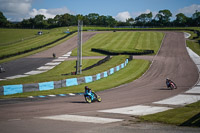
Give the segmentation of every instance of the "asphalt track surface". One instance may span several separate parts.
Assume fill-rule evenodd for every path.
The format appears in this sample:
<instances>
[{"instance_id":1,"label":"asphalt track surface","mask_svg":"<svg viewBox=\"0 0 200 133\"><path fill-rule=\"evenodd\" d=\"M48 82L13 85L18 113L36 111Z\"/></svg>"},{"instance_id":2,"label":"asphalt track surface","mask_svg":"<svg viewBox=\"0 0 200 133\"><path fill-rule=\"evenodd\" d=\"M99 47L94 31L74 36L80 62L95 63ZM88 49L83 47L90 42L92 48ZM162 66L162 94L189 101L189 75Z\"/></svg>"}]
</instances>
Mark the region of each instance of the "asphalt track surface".
<instances>
[{"instance_id":1,"label":"asphalt track surface","mask_svg":"<svg viewBox=\"0 0 200 133\"><path fill-rule=\"evenodd\" d=\"M154 58L151 66L147 72L140 78L130 83L114 88L97 93L102 97L103 101L100 103L85 104L83 96L50 98L26 100L18 103L0 104L0 128L4 133L13 132L25 132L34 133L39 132L43 133L56 132L60 133L65 132L75 133L82 132L91 132L95 133L106 132L110 133L125 132L129 133L130 132L161 132L165 133L172 132L177 133L199 132L199 128L191 128L163 125L151 123L143 123L141 124L134 121L135 119L126 115L111 114L96 112L99 110L109 109L144 104L142 105L147 105L153 102L161 100L184 92L193 86L198 80L198 73L197 68L190 58L186 50L185 39L183 33L177 32L165 32L165 36L160 51ZM110 118L122 118L126 121L116 123L104 124L100 124L76 122L62 121L50 120L36 119L39 117L58 115L62 115L64 114L105 117ZM165 81L166 77L173 79L179 88L175 90L168 90L165 85Z\"/></svg>"}]
</instances>

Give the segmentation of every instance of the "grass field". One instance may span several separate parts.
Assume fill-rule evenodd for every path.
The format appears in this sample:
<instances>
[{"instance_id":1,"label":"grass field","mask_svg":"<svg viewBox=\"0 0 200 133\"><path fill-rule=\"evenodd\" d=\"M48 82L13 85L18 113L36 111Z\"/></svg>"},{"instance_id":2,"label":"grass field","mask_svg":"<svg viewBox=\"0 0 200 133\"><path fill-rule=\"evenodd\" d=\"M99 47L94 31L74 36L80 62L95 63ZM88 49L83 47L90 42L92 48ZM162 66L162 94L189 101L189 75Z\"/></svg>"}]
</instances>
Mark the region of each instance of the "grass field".
<instances>
[{"instance_id":1,"label":"grass field","mask_svg":"<svg viewBox=\"0 0 200 133\"><path fill-rule=\"evenodd\" d=\"M193 126L200 127L200 100L199 102L188 105L187 105L184 107L177 108L172 110L167 110L169 111L162 112L155 114L144 116L141 117L142 120L153 122L159 122L168 124L172 124L182 126Z\"/></svg>"},{"instance_id":2,"label":"grass field","mask_svg":"<svg viewBox=\"0 0 200 133\"><path fill-rule=\"evenodd\" d=\"M127 56L116 56L114 57L113 57L108 61L99 66L93 68L83 72L81 75L70 75L62 76L62 74L71 73L71 72L75 72L75 68L74 67L76 63L76 61L75 60L71 61L66 61L60 64L51 70L48 71L44 73L26 77L22 78L19 78L11 80L4 81L0 81L0 85L6 85L17 84L34 83L50 81L56 81L65 79L69 78L78 77L82 77L87 76L94 75L98 73L103 72L107 70L120 64L125 62ZM83 60L83 69L94 64L100 60L101 59L92 59L88 60Z\"/></svg>"},{"instance_id":3,"label":"grass field","mask_svg":"<svg viewBox=\"0 0 200 133\"><path fill-rule=\"evenodd\" d=\"M118 86L132 81L138 78L149 68L150 62L145 60L131 60L127 65L127 66L114 74L107 77L91 83L83 84L76 86L67 87L63 88L46 91L39 91L24 93L12 95L2 96L0 96L0 98L8 98L21 97L34 96L43 95L58 94L62 94L77 93L84 92L84 86L87 85L95 91L100 91ZM101 69L102 70L109 68L115 64L115 66L117 62L115 62L116 60L113 60L111 64L111 62L103 65L104 66L99 66ZM90 75L94 72L97 73L98 68L94 68L94 70L91 70L86 73ZM117 59L117 60L118 62L119 59ZM119 58L120 57L115 57L118 58Z\"/></svg>"},{"instance_id":4,"label":"grass field","mask_svg":"<svg viewBox=\"0 0 200 133\"><path fill-rule=\"evenodd\" d=\"M60 38L65 36L67 34L63 32L67 30L67 27L63 27L61 28L57 28L46 31L48 33L32 38L18 42L14 43L0 44L0 57L6 56L12 54L14 54L39 47L52 42ZM3 43L7 41L6 40L6 38L12 38L12 30L6 29L7 33L1 38L5 38L5 41L4 39ZM24 32L26 32L26 29L21 29L23 30L18 29L16 32L18 31L19 36L17 37L17 36L13 34L13 38L17 40L17 39L20 36L24 36ZM55 46L55 45L51 44L53 45L47 46L49 47L42 48L38 50L32 51L27 54L28 53L23 54L22 57L25 56L35 53L41 50L42 49L44 50L50 47ZM10 61L6 59L8 58L4 59L6 60L0 60L0 63L7 61ZM70 31L74 31L75 30L74 28L76 27L72 27L71 26ZM33 29L32 34L34 33L35 35L35 31L39 31L38 30L34 30ZM3 30L5 30L5 29L0 29L0 33ZM61 39L60 43L62 41ZM21 57L21 55L18 56ZM32 33L28 34L29 35Z\"/></svg>"},{"instance_id":5,"label":"grass field","mask_svg":"<svg viewBox=\"0 0 200 133\"><path fill-rule=\"evenodd\" d=\"M160 32L104 32L106 33L101 33L96 35L86 42L83 46L83 56L96 56L103 55L95 52L91 52L91 48L99 48L120 50L121 49L126 50L135 49L154 50L156 54L157 52L160 47L160 45L164 35L164 33ZM72 53L72 56L76 56L77 54L77 49L74 49Z\"/></svg>"},{"instance_id":6,"label":"grass field","mask_svg":"<svg viewBox=\"0 0 200 133\"><path fill-rule=\"evenodd\" d=\"M0 46L5 45L10 43L14 43L20 41L28 39L28 38L32 38L37 37L37 32L42 30L37 29L0 29ZM43 30L42 29L43 34L46 34L50 31L48 30Z\"/></svg>"}]
</instances>

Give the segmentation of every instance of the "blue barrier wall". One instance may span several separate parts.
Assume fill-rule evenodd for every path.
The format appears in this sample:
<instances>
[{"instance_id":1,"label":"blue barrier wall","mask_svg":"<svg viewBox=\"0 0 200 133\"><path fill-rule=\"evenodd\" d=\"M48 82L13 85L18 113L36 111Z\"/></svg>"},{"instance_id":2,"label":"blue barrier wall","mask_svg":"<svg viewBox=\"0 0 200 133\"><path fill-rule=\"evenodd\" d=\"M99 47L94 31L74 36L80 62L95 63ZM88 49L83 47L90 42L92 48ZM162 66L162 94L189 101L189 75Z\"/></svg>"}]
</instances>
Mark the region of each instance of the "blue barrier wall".
<instances>
[{"instance_id":1,"label":"blue barrier wall","mask_svg":"<svg viewBox=\"0 0 200 133\"><path fill-rule=\"evenodd\" d=\"M110 69L107 71L91 76L87 76L79 78L74 78L58 81L54 81L38 83L28 84L21 85L23 84L17 85L12 85L0 86L0 95L9 95L19 93L34 91L41 91L54 89L58 88L71 86L78 85L84 83L88 83L96 81L109 76L109 75L113 74L117 71L118 71L123 68L128 64L128 59L125 59L127 60L123 63L115 67Z\"/></svg>"},{"instance_id":2,"label":"blue barrier wall","mask_svg":"<svg viewBox=\"0 0 200 133\"><path fill-rule=\"evenodd\" d=\"M54 82L52 80L51 82L47 82L39 83L39 90L41 91L45 90L49 90L54 89Z\"/></svg>"},{"instance_id":3,"label":"blue barrier wall","mask_svg":"<svg viewBox=\"0 0 200 133\"><path fill-rule=\"evenodd\" d=\"M73 78L71 79L67 79L66 82L66 86L69 86L78 85L77 78Z\"/></svg>"},{"instance_id":4,"label":"blue barrier wall","mask_svg":"<svg viewBox=\"0 0 200 133\"><path fill-rule=\"evenodd\" d=\"M101 79L101 74L100 73L96 75L96 80L97 80Z\"/></svg>"},{"instance_id":5,"label":"blue barrier wall","mask_svg":"<svg viewBox=\"0 0 200 133\"><path fill-rule=\"evenodd\" d=\"M23 93L23 85L21 84L19 85L11 85L3 86L4 91L4 95L9 95L19 93Z\"/></svg>"}]
</instances>

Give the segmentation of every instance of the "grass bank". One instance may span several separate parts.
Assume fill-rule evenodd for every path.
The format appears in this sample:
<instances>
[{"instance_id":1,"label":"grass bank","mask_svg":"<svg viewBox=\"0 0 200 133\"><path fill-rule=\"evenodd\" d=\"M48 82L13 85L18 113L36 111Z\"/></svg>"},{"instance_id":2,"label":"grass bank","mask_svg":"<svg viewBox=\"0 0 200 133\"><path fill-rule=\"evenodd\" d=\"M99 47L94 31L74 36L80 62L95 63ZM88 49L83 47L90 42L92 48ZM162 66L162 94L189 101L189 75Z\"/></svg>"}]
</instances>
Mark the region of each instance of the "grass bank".
<instances>
[{"instance_id":1,"label":"grass bank","mask_svg":"<svg viewBox=\"0 0 200 133\"><path fill-rule=\"evenodd\" d=\"M102 54L94 52L91 51L91 48L107 49L110 50L112 49L117 50L125 49L126 50L132 50L136 49L141 50L154 50L155 54L159 50L162 39L163 39L164 33L160 32L144 32L140 31L134 32L127 32L121 31L123 32L106 32L97 34L90 39L85 43L83 45L83 56L101 56ZM77 54L77 49L74 49L72 53L72 56L76 56Z\"/></svg>"},{"instance_id":2,"label":"grass bank","mask_svg":"<svg viewBox=\"0 0 200 133\"><path fill-rule=\"evenodd\" d=\"M37 30L17 29L0 29L0 34L4 35L2 37L1 35L2 41L2 43L0 43L0 63L6 62L12 60L19 58L20 58L39 52L45 50L49 48L57 45L67 40L73 36L69 36L65 38L64 38L67 34L63 32L67 30L67 27L61 27L63 28L58 28L47 30L43 30L45 31L43 35L35 35L35 37L30 37L35 34ZM7 42L7 38L11 38L10 41L12 43ZM28 31L29 31L27 34L28 37L27 37L23 34L27 32ZM74 27L71 27L72 32L73 31L75 30ZM17 40L22 37L22 38L26 38L28 39L23 39ZM5 31L5 34L3 34L3 31ZM18 32L18 36L16 35L17 33L15 32ZM13 33L11 32L16 31ZM64 39L59 39L62 38Z\"/></svg>"},{"instance_id":3,"label":"grass bank","mask_svg":"<svg viewBox=\"0 0 200 133\"><path fill-rule=\"evenodd\" d=\"M162 123L171 124L179 126L191 126L200 127L200 101L189 105L187 105L184 107L182 107L170 110L163 112L158 113L156 114L148 115L140 117L142 120L152 122L158 122Z\"/></svg>"},{"instance_id":4,"label":"grass bank","mask_svg":"<svg viewBox=\"0 0 200 133\"><path fill-rule=\"evenodd\" d=\"M74 66L76 66L76 60L66 61L63 62L54 68L46 72L39 74L26 77L9 80L4 81L0 81L0 85L7 85L18 84L35 83L51 81L56 81L70 78L87 76L90 75L94 75L98 73L103 72L124 62L128 56L114 56L108 61L104 63L99 66L93 68L86 71L83 71L81 75L68 75L64 76L61 74L72 73L70 72L75 72L75 70ZM86 60L83 60L83 69L92 65L98 62L101 59L90 59Z\"/></svg>"},{"instance_id":5,"label":"grass bank","mask_svg":"<svg viewBox=\"0 0 200 133\"><path fill-rule=\"evenodd\" d=\"M132 81L138 78L149 68L150 62L145 60L133 60L129 62L126 67L115 73L114 74L107 77L91 83L83 84L76 86L67 87L63 88L45 91L38 91L19 94L4 96L0 96L0 98L10 98L19 97L36 96L41 95L60 94L77 93L85 91L84 90L84 86L87 85L95 91L100 91L118 86ZM112 63L108 63L111 61L109 61L106 66L106 63L101 65L101 72L105 71L103 70L109 68L115 64L116 67L116 63L113 59ZM92 72L96 73L95 74L98 73L98 68L92 68L96 70L89 70L87 73L87 75L91 75L93 74Z\"/></svg>"}]
</instances>

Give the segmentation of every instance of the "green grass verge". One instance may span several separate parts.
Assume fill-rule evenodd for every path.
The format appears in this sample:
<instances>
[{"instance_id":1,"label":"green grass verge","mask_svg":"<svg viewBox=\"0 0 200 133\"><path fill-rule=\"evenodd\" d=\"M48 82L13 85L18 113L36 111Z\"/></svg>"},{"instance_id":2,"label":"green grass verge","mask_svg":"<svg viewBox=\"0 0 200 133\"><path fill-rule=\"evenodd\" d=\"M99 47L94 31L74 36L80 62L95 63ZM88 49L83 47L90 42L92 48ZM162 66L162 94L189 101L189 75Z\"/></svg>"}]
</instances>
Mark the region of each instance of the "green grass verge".
<instances>
[{"instance_id":1,"label":"green grass verge","mask_svg":"<svg viewBox=\"0 0 200 133\"><path fill-rule=\"evenodd\" d=\"M197 41L193 41L187 40L186 43L187 41L187 46L197 54L200 56L200 45Z\"/></svg>"},{"instance_id":2,"label":"green grass verge","mask_svg":"<svg viewBox=\"0 0 200 133\"><path fill-rule=\"evenodd\" d=\"M92 75L109 70L111 68L115 67L115 66L125 62L125 61L128 56L114 56L108 61L100 65L86 71L83 71L81 75L69 75L63 76L60 74L64 74L74 72L75 70L74 66L76 65L76 60L68 61L63 62L51 70L48 71L43 73L26 77L22 78L12 79L13 80L0 81L0 85L2 86L3 85L22 84L31 83L45 82L50 81L56 81L70 78L87 76ZM101 59L92 59L88 60L83 60L83 69L94 64L100 60Z\"/></svg>"},{"instance_id":3,"label":"green grass verge","mask_svg":"<svg viewBox=\"0 0 200 133\"><path fill-rule=\"evenodd\" d=\"M96 34L96 35L83 44L83 56L97 56L102 55L102 54L94 52L91 51L91 48L110 49L120 50L121 49L127 49L131 50L135 49L146 50L154 50L154 51L156 54L160 47L160 45L164 36L164 33L160 32L142 32L136 31L138 32L108 32ZM74 49L72 52L72 56L76 56L77 54L77 49Z\"/></svg>"},{"instance_id":4,"label":"green grass verge","mask_svg":"<svg viewBox=\"0 0 200 133\"><path fill-rule=\"evenodd\" d=\"M8 45L12 43L18 42L24 40L33 38L38 37L40 36L37 36L38 31L42 31L39 29L6 29L0 28L0 46L4 45ZM42 30L43 34L46 34L50 31L48 30Z\"/></svg>"},{"instance_id":5,"label":"green grass verge","mask_svg":"<svg viewBox=\"0 0 200 133\"><path fill-rule=\"evenodd\" d=\"M140 117L142 120L153 122L158 122L163 123L176 125L183 126L193 126L200 127L200 101L189 105L187 105L184 107L182 107L170 110L163 112L158 113L150 115L148 115Z\"/></svg>"},{"instance_id":6,"label":"green grass verge","mask_svg":"<svg viewBox=\"0 0 200 133\"><path fill-rule=\"evenodd\" d=\"M67 27L63 27L61 28L57 28L49 30L48 31L49 33L33 38L32 38L22 41L16 43L6 44L6 45L4 44L0 45L0 57L5 57L9 55L20 53L24 53L22 54L21 54L3 59L0 60L0 63L6 62L12 60L19 58L21 58L38 52L42 51L59 44L67 40L73 36L73 35L70 36L54 43L48 46L40 48L36 50L35 50L25 53L22 52L33 49L39 47L43 46L46 44L54 42L54 41L63 37L66 36L66 33L63 32L66 31ZM75 30L74 27L69 28L72 29L69 31L73 31ZM12 38L12 35L11 32L9 37ZM5 39L7 36L9 35L5 35ZM21 31L20 28L18 31ZM2 30L4 29L0 29L0 31ZM20 35L21 32L19 32ZM24 32L26 31L25 29ZM8 30L7 28L6 30Z\"/></svg>"},{"instance_id":7,"label":"green grass verge","mask_svg":"<svg viewBox=\"0 0 200 133\"><path fill-rule=\"evenodd\" d=\"M100 91L118 86L132 81L138 78L149 68L150 62L145 60L133 60L129 62L126 67L115 73L114 74L107 77L91 83L83 84L76 86L67 87L63 88L45 91L38 91L18 94L5 96L0 96L0 98L10 98L19 97L36 96L41 95L58 94L62 94L75 93L84 92L84 86L87 85L95 91ZM93 73L88 73L89 75ZM95 71L98 70L97 68Z\"/></svg>"}]
</instances>

